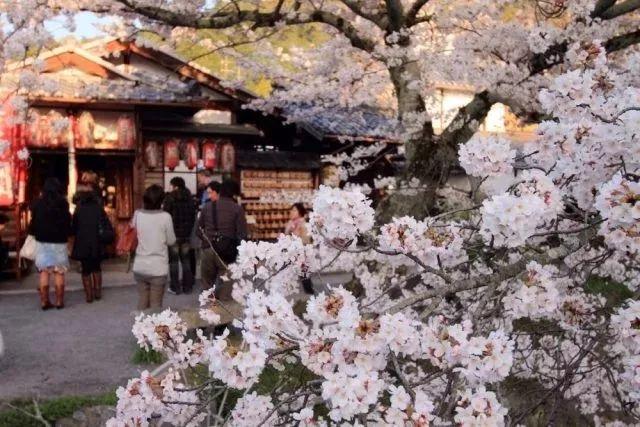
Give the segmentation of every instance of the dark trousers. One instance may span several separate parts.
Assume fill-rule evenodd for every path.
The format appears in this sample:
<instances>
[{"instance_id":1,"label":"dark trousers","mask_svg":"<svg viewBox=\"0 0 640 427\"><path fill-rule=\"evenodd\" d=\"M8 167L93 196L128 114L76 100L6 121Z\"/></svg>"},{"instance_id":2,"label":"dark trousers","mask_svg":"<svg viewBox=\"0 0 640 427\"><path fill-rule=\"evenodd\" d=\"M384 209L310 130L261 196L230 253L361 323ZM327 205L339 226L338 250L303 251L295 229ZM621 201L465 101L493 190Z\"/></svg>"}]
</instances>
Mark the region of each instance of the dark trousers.
<instances>
[{"instance_id":1,"label":"dark trousers","mask_svg":"<svg viewBox=\"0 0 640 427\"><path fill-rule=\"evenodd\" d=\"M194 276L189 255L191 248L189 243L178 243L169 247L170 275L170 288L177 292L189 292L192 290L194 282ZM179 279L179 275L180 265L182 268L182 283Z\"/></svg>"},{"instance_id":2,"label":"dark trousers","mask_svg":"<svg viewBox=\"0 0 640 427\"><path fill-rule=\"evenodd\" d=\"M221 263L221 261L218 256L214 253L212 249L202 249L201 265L202 287L205 290L215 286L215 297L223 301L227 301L231 300L232 285L232 281L222 281L219 277L224 271L224 267Z\"/></svg>"}]
</instances>

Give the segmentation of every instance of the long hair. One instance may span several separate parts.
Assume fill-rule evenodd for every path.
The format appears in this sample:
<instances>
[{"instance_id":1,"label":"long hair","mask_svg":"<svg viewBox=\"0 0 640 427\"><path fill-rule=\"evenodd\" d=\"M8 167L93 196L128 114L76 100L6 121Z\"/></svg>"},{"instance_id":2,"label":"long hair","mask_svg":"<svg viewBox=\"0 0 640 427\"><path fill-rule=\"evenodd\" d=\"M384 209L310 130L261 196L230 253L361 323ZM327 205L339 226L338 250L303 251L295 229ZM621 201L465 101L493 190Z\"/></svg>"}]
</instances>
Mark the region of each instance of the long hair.
<instances>
[{"instance_id":1,"label":"long hair","mask_svg":"<svg viewBox=\"0 0 640 427\"><path fill-rule=\"evenodd\" d=\"M50 177L45 180L42 191L42 200L45 204L45 206L53 208L54 207L60 207L62 203L65 199L62 193L62 185L58 179L54 177Z\"/></svg>"}]
</instances>

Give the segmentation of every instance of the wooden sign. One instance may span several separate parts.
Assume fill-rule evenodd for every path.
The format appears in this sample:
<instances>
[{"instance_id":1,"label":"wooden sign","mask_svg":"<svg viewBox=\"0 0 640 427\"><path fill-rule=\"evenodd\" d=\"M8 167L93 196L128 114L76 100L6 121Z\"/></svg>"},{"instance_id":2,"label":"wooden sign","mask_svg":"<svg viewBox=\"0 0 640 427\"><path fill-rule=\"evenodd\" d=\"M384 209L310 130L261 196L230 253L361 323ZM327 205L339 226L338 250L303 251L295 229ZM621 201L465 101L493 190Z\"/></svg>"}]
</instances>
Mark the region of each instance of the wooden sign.
<instances>
[{"instance_id":1,"label":"wooden sign","mask_svg":"<svg viewBox=\"0 0 640 427\"><path fill-rule=\"evenodd\" d=\"M223 172L228 173L232 173L235 169L235 149L232 143L228 142L221 147L220 162L220 167Z\"/></svg>"}]
</instances>

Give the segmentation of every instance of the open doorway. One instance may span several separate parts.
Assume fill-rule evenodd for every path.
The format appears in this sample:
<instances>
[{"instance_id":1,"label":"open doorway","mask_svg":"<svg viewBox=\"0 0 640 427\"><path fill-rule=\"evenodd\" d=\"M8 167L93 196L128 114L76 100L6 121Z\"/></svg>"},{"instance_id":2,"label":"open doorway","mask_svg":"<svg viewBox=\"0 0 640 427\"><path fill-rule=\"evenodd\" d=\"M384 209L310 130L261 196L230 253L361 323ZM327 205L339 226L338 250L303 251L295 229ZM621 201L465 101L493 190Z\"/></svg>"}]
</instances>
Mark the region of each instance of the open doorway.
<instances>
[{"instance_id":1,"label":"open doorway","mask_svg":"<svg viewBox=\"0 0 640 427\"><path fill-rule=\"evenodd\" d=\"M61 182L64 194L66 195L67 189L69 182L68 175L68 158L67 153L50 152L52 153L33 153L31 157L32 161L28 172L29 176L27 191L27 196L30 201L35 200L40 194L46 178L55 177Z\"/></svg>"}]
</instances>

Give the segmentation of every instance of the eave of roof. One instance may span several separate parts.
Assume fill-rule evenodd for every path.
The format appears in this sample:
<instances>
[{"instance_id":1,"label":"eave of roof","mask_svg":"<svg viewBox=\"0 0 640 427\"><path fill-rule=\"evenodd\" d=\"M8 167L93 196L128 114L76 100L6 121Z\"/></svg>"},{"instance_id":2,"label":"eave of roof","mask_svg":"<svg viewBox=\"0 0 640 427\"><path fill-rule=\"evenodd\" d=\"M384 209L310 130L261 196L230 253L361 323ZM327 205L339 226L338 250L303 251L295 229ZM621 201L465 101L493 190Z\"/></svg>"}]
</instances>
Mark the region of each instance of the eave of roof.
<instances>
[{"instance_id":1,"label":"eave of roof","mask_svg":"<svg viewBox=\"0 0 640 427\"><path fill-rule=\"evenodd\" d=\"M143 124L142 131L145 132L182 134L203 135L209 135L213 134L224 135L235 135L252 136L257 137L262 136L262 132L254 126L245 124L241 125L233 124L207 124L185 123L183 124Z\"/></svg>"}]
</instances>

